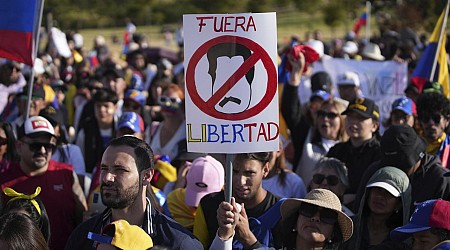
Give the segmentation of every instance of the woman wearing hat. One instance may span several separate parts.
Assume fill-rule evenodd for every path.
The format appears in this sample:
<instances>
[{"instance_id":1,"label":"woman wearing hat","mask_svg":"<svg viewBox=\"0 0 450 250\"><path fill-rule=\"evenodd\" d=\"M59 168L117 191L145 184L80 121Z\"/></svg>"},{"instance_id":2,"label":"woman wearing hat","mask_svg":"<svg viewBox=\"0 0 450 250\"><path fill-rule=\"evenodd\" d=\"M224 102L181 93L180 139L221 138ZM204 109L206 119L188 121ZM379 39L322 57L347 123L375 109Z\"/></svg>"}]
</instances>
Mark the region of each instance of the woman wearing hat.
<instances>
[{"instance_id":1,"label":"woman wearing hat","mask_svg":"<svg viewBox=\"0 0 450 250\"><path fill-rule=\"evenodd\" d=\"M411 200L411 188L408 177L401 169L394 167L383 167L373 174L366 186L366 190L361 202L355 221L355 232L348 244L348 249L368 249L375 246L381 249L404 249L403 243L399 241L394 241L389 238L390 231L397 227L401 226L408 223Z\"/></svg>"},{"instance_id":2,"label":"woman wearing hat","mask_svg":"<svg viewBox=\"0 0 450 250\"><path fill-rule=\"evenodd\" d=\"M285 249L339 249L343 242L347 241L351 236L353 232L353 225L352 221L347 215L343 213L340 201L336 195L330 191L325 189L315 189L308 193L305 199L287 199L281 206L281 210L283 227L286 231L283 244Z\"/></svg>"},{"instance_id":3,"label":"woman wearing hat","mask_svg":"<svg viewBox=\"0 0 450 250\"><path fill-rule=\"evenodd\" d=\"M283 249L339 249L343 242L347 241L351 236L353 232L353 224L351 219L341 211L341 204L338 197L330 191L325 189L314 189L306 195L305 199L290 198L285 200L281 205L281 211L284 234L283 245ZM233 234L235 224L234 217L238 210L238 206L233 202L234 207L229 203L223 202L220 206L217 212L217 217L219 225L218 233L210 249L231 249L231 245L227 245ZM252 246L253 249L258 248L257 243Z\"/></svg>"}]
</instances>

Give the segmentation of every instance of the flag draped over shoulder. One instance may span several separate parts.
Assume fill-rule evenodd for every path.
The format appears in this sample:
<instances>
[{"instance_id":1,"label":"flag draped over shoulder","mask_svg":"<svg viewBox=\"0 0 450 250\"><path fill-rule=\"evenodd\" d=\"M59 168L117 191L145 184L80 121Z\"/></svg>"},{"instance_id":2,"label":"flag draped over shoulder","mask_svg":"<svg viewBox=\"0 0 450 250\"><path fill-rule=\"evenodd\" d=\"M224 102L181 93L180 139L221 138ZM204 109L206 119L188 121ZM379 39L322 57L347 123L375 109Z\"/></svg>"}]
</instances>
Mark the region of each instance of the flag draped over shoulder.
<instances>
[{"instance_id":1,"label":"flag draped over shoulder","mask_svg":"<svg viewBox=\"0 0 450 250\"><path fill-rule=\"evenodd\" d=\"M367 21L367 12L363 12L355 23L352 30L353 30L355 34L358 34L359 30L362 26L366 25Z\"/></svg>"},{"instance_id":2,"label":"flag draped over shoulder","mask_svg":"<svg viewBox=\"0 0 450 250\"><path fill-rule=\"evenodd\" d=\"M420 93L422 91L424 84L428 81L439 82L442 86L444 93L448 98L449 94L449 76L446 52L445 46L446 42L445 27L442 37L441 36L442 25L447 25L444 22L446 12L445 8L444 10L439 18L427 45L417 65L412 74L411 82L418 87ZM435 71L433 78L431 78L433 64L436 57L437 54L437 63ZM439 43L440 38L443 40Z\"/></svg>"},{"instance_id":3,"label":"flag draped over shoulder","mask_svg":"<svg viewBox=\"0 0 450 250\"><path fill-rule=\"evenodd\" d=\"M29 65L33 65L35 54L36 44L41 15L42 6L43 0L0 0L0 57L24 63Z\"/></svg>"}]
</instances>

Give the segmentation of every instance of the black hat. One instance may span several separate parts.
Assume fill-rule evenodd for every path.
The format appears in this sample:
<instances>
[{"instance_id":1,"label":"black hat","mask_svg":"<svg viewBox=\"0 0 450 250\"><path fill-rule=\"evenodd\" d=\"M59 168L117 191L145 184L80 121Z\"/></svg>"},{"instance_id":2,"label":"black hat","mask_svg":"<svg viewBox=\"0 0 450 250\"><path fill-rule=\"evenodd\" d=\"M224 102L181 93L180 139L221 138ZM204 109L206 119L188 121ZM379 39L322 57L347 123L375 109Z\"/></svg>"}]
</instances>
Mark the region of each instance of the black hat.
<instances>
[{"instance_id":1,"label":"black hat","mask_svg":"<svg viewBox=\"0 0 450 250\"><path fill-rule=\"evenodd\" d=\"M382 158L381 162L386 166L393 166L405 170L409 169L417 163L420 159L424 157L426 148L426 143L424 139L417 135L417 134L413 128L404 124L399 125L393 125L385 131L381 139L381 146Z\"/></svg>"},{"instance_id":2,"label":"black hat","mask_svg":"<svg viewBox=\"0 0 450 250\"><path fill-rule=\"evenodd\" d=\"M443 94L443 90L442 85L438 82L433 82L427 81L424 85L422 91L422 93L436 93Z\"/></svg>"},{"instance_id":3,"label":"black hat","mask_svg":"<svg viewBox=\"0 0 450 250\"><path fill-rule=\"evenodd\" d=\"M179 163L180 164L185 161L192 161L197 158L200 157L201 157L208 155L204 153L188 152L187 149L187 141L185 140L180 140L177 145L178 149L178 153L176 157L171 161L171 165L176 166L174 167L179 167Z\"/></svg>"},{"instance_id":4,"label":"black hat","mask_svg":"<svg viewBox=\"0 0 450 250\"><path fill-rule=\"evenodd\" d=\"M373 100L366 98L357 98L357 99L349 103L348 107L347 108L341 115L345 115L352 111L366 118L372 118L378 120L380 115L379 114L379 109L378 107Z\"/></svg>"},{"instance_id":5,"label":"black hat","mask_svg":"<svg viewBox=\"0 0 450 250\"><path fill-rule=\"evenodd\" d=\"M35 97L45 99L45 92L42 84L40 84L34 83L33 86L32 93L32 97ZM22 92L17 95L18 97L27 96L28 94L28 86L29 85L25 86Z\"/></svg>"},{"instance_id":6,"label":"black hat","mask_svg":"<svg viewBox=\"0 0 450 250\"><path fill-rule=\"evenodd\" d=\"M63 119L62 112L52 106L49 105L47 106L39 112L39 116L41 116L47 119L52 125L54 127L57 125L62 125L64 124Z\"/></svg>"},{"instance_id":7,"label":"black hat","mask_svg":"<svg viewBox=\"0 0 450 250\"><path fill-rule=\"evenodd\" d=\"M332 83L331 78L329 74L323 71L319 72L317 72L312 75L311 78L311 91L314 92L318 90L323 90L329 93L331 93Z\"/></svg>"}]
</instances>

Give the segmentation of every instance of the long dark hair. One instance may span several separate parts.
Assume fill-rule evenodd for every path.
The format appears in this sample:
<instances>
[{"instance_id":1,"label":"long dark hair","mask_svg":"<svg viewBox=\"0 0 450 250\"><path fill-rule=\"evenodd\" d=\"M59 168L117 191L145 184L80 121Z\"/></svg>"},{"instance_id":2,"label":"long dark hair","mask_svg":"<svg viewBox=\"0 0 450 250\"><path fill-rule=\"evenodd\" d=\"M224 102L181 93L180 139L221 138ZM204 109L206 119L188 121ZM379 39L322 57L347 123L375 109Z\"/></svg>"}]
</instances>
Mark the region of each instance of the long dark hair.
<instances>
[{"instance_id":1,"label":"long dark hair","mask_svg":"<svg viewBox=\"0 0 450 250\"><path fill-rule=\"evenodd\" d=\"M37 197L33 199L37 202L41 212L40 214L30 200L26 199L19 199L13 200L7 203L4 207L2 211L2 215L10 213L16 214L19 213L25 214L31 218L36 224L40 230L46 242L48 243L50 239L50 225L48 216L44 205L40 199Z\"/></svg>"},{"instance_id":2,"label":"long dark hair","mask_svg":"<svg viewBox=\"0 0 450 250\"><path fill-rule=\"evenodd\" d=\"M4 131L7 138L7 150L3 158L10 161L13 160L18 159L18 155L15 144L16 140L13 132L12 127L10 123L4 121L0 121L0 129L1 127Z\"/></svg>"},{"instance_id":3,"label":"long dark hair","mask_svg":"<svg viewBox=\"0 0 450 250\"><path fill-rule=\"evenodd\" d=\"M8 249L17 250L26 250L30 249L41 250L47 250L49 249L48 245L43 236L41 232L37 227L33 220L26 215L21 213L8 213L0 217L0 240L4 242L8 247Z\"/></svg>"}]
</instances>

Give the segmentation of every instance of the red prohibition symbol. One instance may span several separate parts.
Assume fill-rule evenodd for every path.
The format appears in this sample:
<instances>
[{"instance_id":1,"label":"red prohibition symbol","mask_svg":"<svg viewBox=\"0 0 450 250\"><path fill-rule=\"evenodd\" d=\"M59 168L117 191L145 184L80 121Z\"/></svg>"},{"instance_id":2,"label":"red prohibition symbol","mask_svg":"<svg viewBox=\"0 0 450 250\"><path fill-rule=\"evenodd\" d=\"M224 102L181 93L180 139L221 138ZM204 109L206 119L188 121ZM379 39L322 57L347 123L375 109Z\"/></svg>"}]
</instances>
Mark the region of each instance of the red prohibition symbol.
<instances>
[{"instance_id":1,"label":"red prohibition symbol","mask_svg":"<svg viewBox=\"0 0 450 250\"><path fill-rule=\"evenodd\" d=\"M276 94L277 86L277 76L276 69L271 58L265 50L258 44L252 40L243 37L226 35L214 38L206 42L199 47L192 56L188 64L186 72L186 88L190 96L193 103L206 114L214 118L235 121L243 120L255 116L265 109L271 102ZM251 56L244 61L244 62L214 94L207 100L202 99L199 94L195 80L195 73L198 63L211 47L221 43L234 43L244 45L253 52ZM214 107L234 86L260 59L267 73L267 89L261 101L252 107L240 113L234 114L228 114L217 111Z\"/></svg>"}]
</instances>

